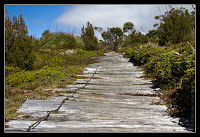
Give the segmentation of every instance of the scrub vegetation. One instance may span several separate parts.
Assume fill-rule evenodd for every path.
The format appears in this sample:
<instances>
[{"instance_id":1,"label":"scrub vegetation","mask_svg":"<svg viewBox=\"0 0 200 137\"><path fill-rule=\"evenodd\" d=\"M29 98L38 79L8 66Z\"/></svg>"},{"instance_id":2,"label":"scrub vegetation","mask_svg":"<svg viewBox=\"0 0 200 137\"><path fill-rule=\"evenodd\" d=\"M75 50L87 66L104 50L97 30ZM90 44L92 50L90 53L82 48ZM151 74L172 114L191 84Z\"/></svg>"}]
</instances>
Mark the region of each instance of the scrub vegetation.
<instances>
[{"instance_id":1,"label":"scrub vegetation","mask_svg":"<svg viewBox=\"0 0 200 137\"><path fill-rule=\"evenodd\" d=\"M134 23L130 22L125 22L123 28L114 27L104 30L100 27L95 27L89 22L86 23L86 27L81 28L82 33L80 37L65 33L62 32L52 33L48 30L44 31L41 38L37 39L32 36L29 36L26 25L21 13L20 12L19 17L15 16L11 19L9 14L6 10L5 27L5 117L6 121L15 118L18 114L14 113L18 109L27 98L41 99L45 99L55 94L50 91L42 90L46 88L64 87L68 84L72 84L77 77L76 74L80 74L87 65L96 62L91 57L103 56L103 52L107 52L113 50L117 52L124 53L124 56L130 58L130 61L137 65L142 67L146 73L145 77L153 79L155 86L161 88L162 95L161 96L168 107L168 111L171 116L194 117L195 76L195 11L190 12L183 8L177 9L172 8L163 15L155 16L155 19L160 21L160 23L154 25L155 29L143 34L134 28ZM98 41L98 40L94 35L94 30L99 31L103 39Z\"/></svg>"},{"instance_id":2,"label":"scrub vegetation","mask_svg":"<svg viewBox=\"0 0 200 137\"><path fill-rule=\"evenodd\" d=\"M150 31L145 35L134 35L137 38L133 39L134 30L130 35L125 37L124 45L117 51L124 52L126 57L130 57L130 62L133 62L134 64L142 67L146 74L146 77L154 80L155 87L160 87L163 94L162 97L165 100L168 107L168 111L171 116L181 117L185 117L194 118L194 113L195 83L195 13L193 10L190 14L186 9L182 8L178 9L171 8L171 10L166 12L164 15L156 16L155 15L155 19L160 19L160 24L153 25L158 28Z\"/></svg>"},{"instance_id":3,"label":"scrub vegetation","mask_svg":"<svg viewBox=\"0 0 200 137\"><path fill-rule=\"evenodd\" d=\"M68 84L72 84L76 79L76 74L81 74L83 70L88 64L95 63L95 60L90 57L102 56L103 52L99 51L96 44L94 49L90 49L85 43L83 38L76 36L72 34L61 33L52 33L48 30L44 31L40 39L36 39L32 36L29 36L26 25L21 13L20 12L19 17L15 16L11 20L9 14L6 10L5 35L5 120L7 121L16 117L18 114L15 113L18 108L22 105L25 100L29 98L34 99L45 99L55 94L50 91L42 90L46 88L64 87Z\"/></svg>"}]
</instances>

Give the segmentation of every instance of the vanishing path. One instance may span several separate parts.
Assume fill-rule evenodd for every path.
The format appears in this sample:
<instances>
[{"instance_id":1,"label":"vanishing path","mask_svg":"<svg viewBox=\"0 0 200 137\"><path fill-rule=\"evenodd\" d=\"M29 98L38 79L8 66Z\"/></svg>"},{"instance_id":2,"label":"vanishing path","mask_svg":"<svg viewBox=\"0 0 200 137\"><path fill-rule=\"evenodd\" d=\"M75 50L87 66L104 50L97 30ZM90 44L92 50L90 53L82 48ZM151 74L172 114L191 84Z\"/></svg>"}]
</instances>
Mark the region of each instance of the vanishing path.
<instances>
[{"instance_id":1,"label":"vanishing path","mask_svg":"<svg viewBox=\"0 0 200 137\"><path fill-rule=\"evenodd\" d=\"M29 132L189 132L185 128L178 125L178 119L167 116L166 111L167 107L164 105L155 105L160 99L159 97L151 96L156 94L158 89L152 89L152 84L150 80L146 80L139 77L143 76L143 72L118 53L111 52L104 55L107 55L98 58L98 63L92 64L86 67L83 75L84 79L77 79L76 85L69 85L65 88L55 88L54 91L59 92L60 96L54 96L47 100L27 100L17 112L23 112L25 115L20 116L15 120L6 123L10 127L5 129L5 132L25 132L29 126L36 122L41 117L46 115L48 111L55 110L61 103L63 99L73 94L70 92L76 92L73 97L66 100L57 113L52 113L47 120L43 121L35 128ZM141 96L136 94L145 94L149 96ZM133 95L127 95L131 93Z\"/></svg>"}]
</instances>

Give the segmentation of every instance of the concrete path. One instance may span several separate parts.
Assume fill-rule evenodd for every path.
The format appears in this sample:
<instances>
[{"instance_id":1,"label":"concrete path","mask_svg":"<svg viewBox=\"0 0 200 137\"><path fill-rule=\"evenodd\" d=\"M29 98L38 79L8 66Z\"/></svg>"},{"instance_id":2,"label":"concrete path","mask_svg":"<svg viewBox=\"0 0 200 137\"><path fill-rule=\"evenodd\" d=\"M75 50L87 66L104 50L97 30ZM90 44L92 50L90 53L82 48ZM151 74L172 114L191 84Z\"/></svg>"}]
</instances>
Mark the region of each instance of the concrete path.
<instances>
[{"instance_id":1,"label":"concrete path","mask_svg":"<svg viewBox=\"0 0 200 137\"><path fill-rule=\"evenodd\" d=\"M75 92L74 96L68 100L66 100L57 113L51 113L47 120L40 122L36 128L30 130L30 132L102 132L115 132L157 132L161 133L166 132L189 132L185 128L178 125L179 119L167 116L166 111L167 107L164 105L154 105L161 100L156 94L158 89L152 89L152 84L150 80L146 80L139 77L143 76L143 72L118 53L112 52L104 54L107 56L98 57L98 63L92 64L85 68L84 74L82 75L83 79L77 79L76 85L69 85L64 88L56 88L52 90L57 92L61 95L52 97L48 100L27 100L16 113L22 112L27 114L20 116L15 120L6 123L10 127L5 129L5 132L25 132L27 128L37 121L41 117L47 115L47 111L55 110L61 103L63 99ZM140 96L145 95L147 96Z\"/></svg>"}]
</instances>

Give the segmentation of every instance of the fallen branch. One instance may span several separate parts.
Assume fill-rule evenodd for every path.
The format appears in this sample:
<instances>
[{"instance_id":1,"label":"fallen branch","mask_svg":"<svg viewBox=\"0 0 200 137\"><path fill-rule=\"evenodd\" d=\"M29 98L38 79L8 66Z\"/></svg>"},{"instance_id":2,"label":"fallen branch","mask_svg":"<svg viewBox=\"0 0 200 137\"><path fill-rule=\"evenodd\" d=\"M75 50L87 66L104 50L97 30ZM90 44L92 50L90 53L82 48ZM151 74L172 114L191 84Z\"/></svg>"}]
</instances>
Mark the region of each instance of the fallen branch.
<instances>
[{"instance_id":1,"label":"fallen branch","mask_svg":"<svg viewBox=\"0 0 200 137\"><path fill-rule=\"evenodd\" d=\"M43 117L39 118L37 122L33 123L30 127L29 125L29 128L25 131L28 132L32 129L33 129L39 125L41 121L47 120L51 113L55 112L59 112L58 111L65 102L65 100L68 100L70 98L68 97L64 99L63 99L61 103L58 107L57 109L50 111L46 111L48 112L47 115L46 115ZM72 96L69 97L73 97L73 93L74 94L73 92Z\"/></svg>"},{"instance_id":2,"label":"fallen branch","mask_svg":"<svg viewBox=\"0 0 200 137\"><path fill-rule=\"evenodd\" d=\"M52 112L48 112L48 114L46 116L39 118L37 122L36 122L30 126L29 127L26 131L27 132L28 132L32 129L33 129L39 125L41 121L43 121L47 119L51 113Z\"/></svg>"},{"instance_id":3,"label":"fallen branch","mask_svg":"<svg viewBox=\"0 0 200 137\"><path fill-rule=\"evenodd\" d=\"M41 122L42 121L47 120L51 113L55 112L59 112L58 111L65 102L65 100L68 100L70 98L68 97L73 97L74 93L74 91L71 96L69 96L62 100L61 104L59 105L57 109L50 111L46 111L48 112L46 116L45 114L45 116L38 119L37 122L33 123L31 126L30 125L26 131L27 132L28 132L32 129L33 129L38 126ZM96 67L96 68L95 72L92 77L95 77L94 76L94 74L96 74L97 73L97 69L99 65L99 62ZM91 81L92 78L91 79L87 82L89 83L89 81Z\"/></svg>"}]
</instances>

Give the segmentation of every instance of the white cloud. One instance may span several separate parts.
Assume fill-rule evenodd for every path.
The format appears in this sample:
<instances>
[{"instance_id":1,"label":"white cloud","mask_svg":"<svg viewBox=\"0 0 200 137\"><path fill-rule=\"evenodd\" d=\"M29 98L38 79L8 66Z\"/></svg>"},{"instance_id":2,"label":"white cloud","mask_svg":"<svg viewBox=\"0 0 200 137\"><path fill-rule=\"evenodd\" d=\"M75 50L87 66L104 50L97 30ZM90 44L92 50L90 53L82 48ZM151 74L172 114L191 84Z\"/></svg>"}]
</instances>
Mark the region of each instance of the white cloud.
<instances>
[{"instance_id":1,"label":"white cloud","mask_svg":"<svg viewBox=\"0 0 200 137\"><path fill-rule=\"evenodd\" d=\"M118 27L123 28L123 24L128 21L132 22L134 25L135 29L143 33L145 33L155 28L152 26L160 21L154 19L155 16L158 15L164 14L166 10L166 6L164 5L74 5L68 9L61 15L57 18L56 22L61 25L71 27L75 27L80 30L83 25L85 26L87 21L88 21L94 26L101 27L105 29L108 27ZM190 5L184 5L184 7L192 8L192 6ZM175 5L173 5L173 7L178 7ZM100 35L98 33L98 39Z\"/></svg>"}]
</instances>

